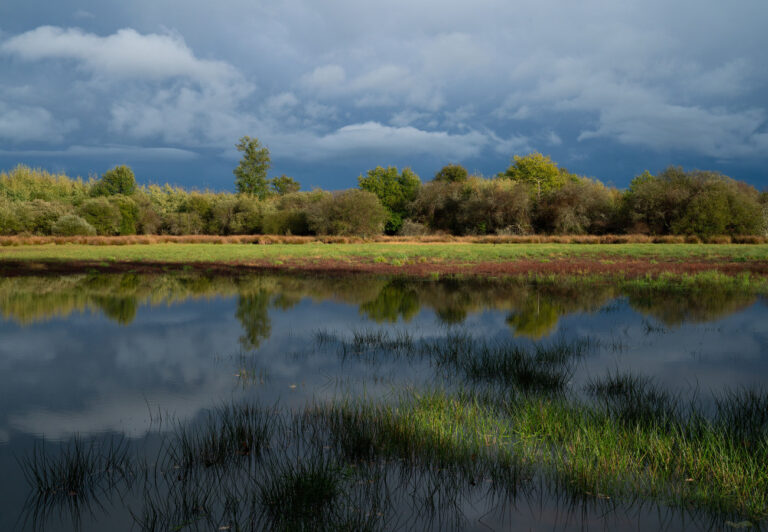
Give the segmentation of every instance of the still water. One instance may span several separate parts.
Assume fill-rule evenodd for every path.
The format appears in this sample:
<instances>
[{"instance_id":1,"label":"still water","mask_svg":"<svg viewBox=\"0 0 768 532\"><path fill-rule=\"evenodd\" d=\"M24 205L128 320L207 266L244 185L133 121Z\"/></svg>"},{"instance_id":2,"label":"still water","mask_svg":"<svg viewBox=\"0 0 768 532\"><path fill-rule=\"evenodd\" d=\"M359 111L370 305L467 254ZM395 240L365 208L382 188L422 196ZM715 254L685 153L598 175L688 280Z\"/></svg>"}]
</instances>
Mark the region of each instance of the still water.
<instances>
[{"instance_id":1,"label":"still water","mask_svg":"<svg viewBox=\"0 0 768 532\"><path fill-rule=\"evenodd\" d=\"M569 385L577 391L593 377L620 370L645 375L681 396L703 396L738 387L764 387L768 382L768 307L762 297L740 290L710 288L706 293L571 281L540 283L526 281L408 280L377 277L257 276L222 278L177 274L145 276L128 274L8 278L0 282L0 530L140 530L143 498L133 490L102 493L96 502L74 512L71 504L55 504L35 514L32 490L20 464L43 444L54 452L73 441L116 439L146 450L161 446L165 431L198 420L215 407L246 400L290 410L346 395L387 398L401 390L435 386L436 372L427 359L377 356L343 357L333 343L317 341L324 335L342 339L383 330L392 335L405 334L419 342L463 334L489 341L506 341L528 346L588 338L593 348L574 366ZM576 503L541 486L515 499L475 492L425 517L402 499L398 518L383 529L543 530L562 529L705 529L715 526L706 517L635 502L591 506ZM200 524L179 521L177 530L192 529Z\"/></svg>"}]
</instances>

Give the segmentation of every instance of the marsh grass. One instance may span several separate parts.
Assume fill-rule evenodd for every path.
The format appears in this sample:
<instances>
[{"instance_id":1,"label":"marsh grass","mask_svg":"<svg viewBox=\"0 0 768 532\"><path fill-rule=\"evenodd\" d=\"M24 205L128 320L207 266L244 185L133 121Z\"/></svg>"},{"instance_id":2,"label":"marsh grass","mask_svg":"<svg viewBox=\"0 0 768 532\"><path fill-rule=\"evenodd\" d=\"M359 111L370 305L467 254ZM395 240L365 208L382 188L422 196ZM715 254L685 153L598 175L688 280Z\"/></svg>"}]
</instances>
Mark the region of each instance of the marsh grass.
<instances>
[{"instance_id":1,"label":"marsh grass","mask_svg":"<svg viewBox=\"0 0 768 532\"><path fill-rule=\"evenodd\" d=\"M315 340L318 347L334 346L342 361L352 357L369 361L377 361L384 358L392 360L426 359L444 376L451 377L458 374L472 382L497 383L527 392L564 392L573 374L573 363L597 347L598 343L590 338L582 338L571 341L560 338L548 343L537 343L530 347L524 347L513 340L486 341L477 339L463 331L449 332L445 337L436 339L417 339L406 331L399 331L393 334L383 329L353 330L349 339L327 331L316 331Z\"/></svg>"},{"instance_id":2,"label":"marsh grass","mask_svg":"<svg viewBox=\"0 0 768 532\"><path fill-rule=\"evenodd\" d=\"M125 445L97 446L76 439L54 456L39 448L22 463L41 515L57 510L80 511L70 500L98 502L100 495L122 489L139 495L141 506L130 511L143 530L208 530L226 526L233 530L318 530L463 529L466 507L553 500L570 508L613 511L635 505L699 513L720 529L726 521L760 523L768 513L768 391L744 388L717 395L707 404L697 397L685 400L642 375L614 372L592 379L579 391L568 386L570 367L596 345L588 339L542 343L525 349L518 343L489 342L456 332L439 339L418 339L369 330L353 332L344 337L319 330L315 342L338 349L341 356L412 357L429 361L445 378L426 387L403 389L381 400L348 395L311 403L294 412L250 402L221 405L193 423L177 423L155 455L132 461Z\"/></svg>"},{"instance_id":3,"label":"marsh grass","mask_svg":"<svg viewBox=\"0 0 768 532\"><path fill-rule=\"evenodd\" d=\"M228 465L235 461L258 457L268 443L279 421L278 413L273 409L265 409L249 403L239 405L224 405L208 413L204 422L193 426L179 425L167 447L167 458L171 466L185 470L199 466L208 467Z\"/></svg>"},{"instance_id":4,"label":"marsh grass","mask_svg":"<svg viewBox=\"0 0 768 532\"><path fill-rule=\"evenodd\" d=\"M101 506L102 495L132 480L136 473L128 442L121 438L110 438L99 442L93 441L85 442L79 436L67 443L59 445L55 451L51 451L44 441L35 445L30 453L18 460L28 484L32 489L25 506L26 510L20 515L20 522L31 525L33 529L44 526L48 516L56 512L68 516L75 527L79 526L81 514L92 513Z\"/></svg>"}]
</instances>

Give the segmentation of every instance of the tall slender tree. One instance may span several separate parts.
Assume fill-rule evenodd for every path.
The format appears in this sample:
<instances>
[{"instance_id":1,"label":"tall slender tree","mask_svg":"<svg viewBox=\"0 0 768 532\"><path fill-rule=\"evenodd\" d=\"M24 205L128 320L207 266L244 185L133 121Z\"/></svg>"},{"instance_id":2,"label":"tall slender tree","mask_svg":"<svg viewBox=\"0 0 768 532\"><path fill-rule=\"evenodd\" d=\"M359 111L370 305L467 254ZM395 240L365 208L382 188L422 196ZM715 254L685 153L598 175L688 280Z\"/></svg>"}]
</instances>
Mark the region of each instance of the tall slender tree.
<instances>
[{"instance_id":1,"label":"tall slender tree","mask_svg":"<svg viewBox=\"0 0 768 532\"><path fill-rule=\"evenodd\" d=\"M236 147L243 155L238 166L233 171L236 177L236 186L239 193L247 194L256 196L261 199L265 198L269 193L269 189L267 179L267 173L270 167L270 157L269 150L261 144L257 138L252 138L248 136L244 136L240 140Z\"/></svg>"}]
</instances>

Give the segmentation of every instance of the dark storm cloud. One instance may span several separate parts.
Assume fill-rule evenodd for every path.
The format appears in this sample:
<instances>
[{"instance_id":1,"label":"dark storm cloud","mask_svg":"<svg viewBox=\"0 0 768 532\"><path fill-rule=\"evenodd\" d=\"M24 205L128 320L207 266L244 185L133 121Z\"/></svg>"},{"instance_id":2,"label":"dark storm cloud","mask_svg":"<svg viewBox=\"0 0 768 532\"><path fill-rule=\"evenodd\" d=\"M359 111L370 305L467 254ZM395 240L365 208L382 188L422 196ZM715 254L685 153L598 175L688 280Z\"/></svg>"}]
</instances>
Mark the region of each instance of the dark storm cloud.
<instances>
[{"instance_id":1,"label":"dark storm cloud","mask_svg":"<svg viewBox=\"0 0 768 532\"><path fill-rule=\"evenodd\" d=\"M167 180L228 188L237 155L232 146L241 134L257 136L271 148L276 173L289 169L304 182L330 187L351 186L359 172L375 164L410 164L427 175L450 159L490 175L506 166L512 154L542 150L573 170L625 185L633 172L674 163L719 169L765 186L762 168L768 158L768 73L761 55L768 40L761 25L768 15L768 5L758 0L726 5L719 2L506 2L398 1L383 3L348 1L227 2L214 8L202 1L157 3L141 0L127 4L62 1L52 10L35 9L35 2L11 2L0 8L0 134L4 167L19 159L37 165L92 169L87 162L126 162L147 167L167 153ZM193 177L192 168L208 173L205 179Z\"/></svg>"}]
</instances>

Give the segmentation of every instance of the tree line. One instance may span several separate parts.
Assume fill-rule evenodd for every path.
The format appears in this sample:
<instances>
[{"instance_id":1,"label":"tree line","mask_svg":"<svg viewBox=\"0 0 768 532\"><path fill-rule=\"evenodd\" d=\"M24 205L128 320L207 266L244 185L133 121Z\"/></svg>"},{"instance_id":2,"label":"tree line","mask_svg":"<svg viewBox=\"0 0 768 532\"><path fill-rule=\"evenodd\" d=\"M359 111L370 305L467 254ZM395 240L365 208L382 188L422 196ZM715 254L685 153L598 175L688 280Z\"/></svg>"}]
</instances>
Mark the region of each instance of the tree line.
<instances>
[{"instance_id":1,"label":"tree line","mask_svg":"<svg viewBox=\"0 0 768 532\"><path fill-rule=\"evenodd\" d=\"M539 152L513 158L509 167L491 178L472 175L461 165L448 164L425 184L413 170L378 166L359 176L357 188L334 192L317 189L302 192L299 182L288 176L267 178L270 165L269 151L255 138L243 137L237 145L243 157L234 171L237 193L218 193L155 185L139 186L129 166L118 166L86 181L20 166L0 174L0 234L59 235L205 234L378 235L383 233L411 236L439 233L458 235L509 234L588 234L765 235L768 231L768 194L716 172L669 167L655 176L647 171L633 179L626 190L609 187L597 180L572 173Z\"/></svg>"}]
</instances>

